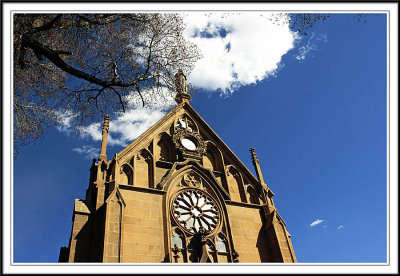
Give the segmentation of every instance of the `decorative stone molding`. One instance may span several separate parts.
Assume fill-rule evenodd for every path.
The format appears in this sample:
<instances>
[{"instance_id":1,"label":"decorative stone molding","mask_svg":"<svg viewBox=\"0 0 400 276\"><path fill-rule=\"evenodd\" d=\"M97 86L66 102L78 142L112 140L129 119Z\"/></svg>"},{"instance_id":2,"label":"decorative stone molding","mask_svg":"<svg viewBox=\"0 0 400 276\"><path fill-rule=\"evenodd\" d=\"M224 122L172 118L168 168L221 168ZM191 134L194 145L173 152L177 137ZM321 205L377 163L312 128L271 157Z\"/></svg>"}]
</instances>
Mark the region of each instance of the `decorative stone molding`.
<instances>
[{"instance_id":1,"label":"decorative stone molding","mask_svg":"<svg viewBox=\"0 0 400 276\"><path fill-rule=\"evenodd\" d=\"M191 186L197 188L203 187L202 186L202 181L200 177L197 177L193 174L188 173L183 176L183 181L186 185L187 186Z\"/></svg>"},{"instance_id":2,"label":"decorative stone molding","mask_svg":"<svg viewBox=\"0 0 400 276\"><path fill-rule=\"evenodd\" d=\"M235 249L232 255L233 257L233 262L235 263L239 262L239 254Z\"/></svg>"},{"instance_id":3,"label":"decorative stone molding","mask_svg":"<svg viewBox=\"0 0 400 276\"><path fill-rule=\"evenodd\" d=\"M109 130L109 123L110 115L106 114L104 117L103 131L107 132L108 134Z\"/></svg>"},{"instance_id":4,"label":"decorative stone molding","mask_svg":"<svg viewBox=\"0 0 400 276\"><path fill-rule=\"evenodd\" d=\"M203 139L198 133L189 131L188 128L183 129L181 128L176 128L173 134L173 142L175 146L182 154L182 158L190 158L194 159L201 160L203 155L206 153L206 145ZM195 145L193 147L189 147L184 143L186 139Z\"/></svg>"},{"instance_id":5,"label":"decorative stone molding","mask_svg":"<svg viewBox=\"0 0 400 276\"><path fill-rule=\"evenodd\" d=\"M228 177L231 173L233 175L231 176L237 177L241 176L240 175L237 169L232 165L227 165L226 168L226 174Z\"/></svg>"}]
</instances>

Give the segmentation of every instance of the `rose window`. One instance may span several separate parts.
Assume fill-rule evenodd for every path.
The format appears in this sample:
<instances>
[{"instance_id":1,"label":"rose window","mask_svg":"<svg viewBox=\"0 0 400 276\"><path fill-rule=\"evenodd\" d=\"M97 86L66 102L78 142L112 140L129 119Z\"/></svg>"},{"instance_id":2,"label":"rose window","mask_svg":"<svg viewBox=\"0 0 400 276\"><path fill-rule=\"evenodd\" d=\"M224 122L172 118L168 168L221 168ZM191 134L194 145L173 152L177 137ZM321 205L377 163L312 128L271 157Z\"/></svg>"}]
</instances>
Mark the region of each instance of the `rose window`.
<instances>
[{"instance_id":1,"label":"rose window","mask_svg":"<svg viewBox=\"0 0 400 276\"><path fill-rule=\"evenodd\" d=\"M194 189L186 189L177 194L173 202L173 212L176 222L185 230L193 234L198 232L201 226L208 232L211 232L217 228L220 220L220 212L214 200L206 193L200 190Z\"/></svg>"}]
</instances>

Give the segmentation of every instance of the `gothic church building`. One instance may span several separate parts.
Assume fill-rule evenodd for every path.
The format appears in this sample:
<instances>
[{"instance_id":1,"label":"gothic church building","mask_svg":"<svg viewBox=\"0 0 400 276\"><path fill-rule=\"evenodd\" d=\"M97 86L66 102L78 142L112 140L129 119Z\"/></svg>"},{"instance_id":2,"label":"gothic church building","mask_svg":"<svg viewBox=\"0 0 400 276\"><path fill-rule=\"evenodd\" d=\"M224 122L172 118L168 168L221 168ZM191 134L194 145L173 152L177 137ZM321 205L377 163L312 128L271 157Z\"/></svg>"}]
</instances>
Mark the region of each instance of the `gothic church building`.
<instances>
[{"instance_id":1,"label":"gothic church building","mask_svg":"<svg viewBox=\"0 0 400 276\"><path fill-rule=\"evenodd\" d=\"M277 211L273 199L274 194L267 186L263 179L259 162L254 149L250 149L256 177L248 169L190 105L191 96L188 94L185 75L180 70L176 76L177 106L129 145L111 159L107 160L106 152L107 138L109 130L109 116L105 116L101 149L98 161L94 160L90 170L89 186L84 200L76 199L73 212L71 237L68 246L60 249L59 262L151 263L175 263L198 262L227 263L296 262L296 258L285 222Z\"/></svg>"}]
</instances>

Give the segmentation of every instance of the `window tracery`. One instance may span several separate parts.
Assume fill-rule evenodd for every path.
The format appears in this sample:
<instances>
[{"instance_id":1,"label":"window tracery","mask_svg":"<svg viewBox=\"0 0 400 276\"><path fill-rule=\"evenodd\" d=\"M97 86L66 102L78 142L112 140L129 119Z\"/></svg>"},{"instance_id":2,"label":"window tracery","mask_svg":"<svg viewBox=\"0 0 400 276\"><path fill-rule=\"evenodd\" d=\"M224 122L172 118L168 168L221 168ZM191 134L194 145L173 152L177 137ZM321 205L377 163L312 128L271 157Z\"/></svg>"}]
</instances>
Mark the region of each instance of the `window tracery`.
<instances>
[{"instance_id":1,"label":"window tracery","mask_svg":"<svg viewBox=\"0 0 400 276\"><path fill-rule=\"evenodd\" d=\"M219 201L215 196L214 192L210 191L206 180L194 171L189 171L180 175L171 189L175 190L170 198L170 207L169 211L170 215L171 230L170 239L170 260L173 262L228 262L232 260L232 254L228 240L224 234L226 230L223 208L221 208Z\"/></svg>"}]
</instances>

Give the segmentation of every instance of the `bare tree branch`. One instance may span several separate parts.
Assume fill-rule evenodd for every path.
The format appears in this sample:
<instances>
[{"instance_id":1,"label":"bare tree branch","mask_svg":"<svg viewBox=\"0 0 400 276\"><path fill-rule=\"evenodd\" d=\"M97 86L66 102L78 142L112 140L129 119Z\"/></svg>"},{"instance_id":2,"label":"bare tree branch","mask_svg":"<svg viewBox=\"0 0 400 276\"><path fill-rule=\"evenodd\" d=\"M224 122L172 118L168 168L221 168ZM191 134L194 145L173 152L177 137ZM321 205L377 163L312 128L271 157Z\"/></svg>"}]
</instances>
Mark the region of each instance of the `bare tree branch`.
<instances>
[{"instance_id":1,"label":"bare tree branch","mask_svg":"<svg viewBox=\"0 0 400 276\"><path fill-rule=\"evenodd\" d=\"M173 77L179 68L188 74L200 56L196 46L185 41L182 34L184 28L182 18L177 14L159 14L139 13L137 14L14 14L14 21L14 128L16 143L25 144L39 138L47 127L58 121L55 115L67 111L75 114L74 121L76 125L88 123L103 116L102 112L110 113L133 108L127 100L127 96L133 93L138 93L144 107L146 102L142 92L163 87L173 91ZM144 95L152 97L150 92Z\"/></svg>"}]
</instances>

